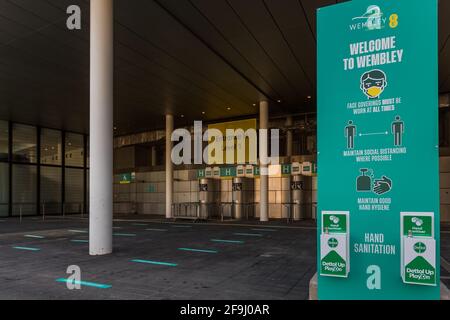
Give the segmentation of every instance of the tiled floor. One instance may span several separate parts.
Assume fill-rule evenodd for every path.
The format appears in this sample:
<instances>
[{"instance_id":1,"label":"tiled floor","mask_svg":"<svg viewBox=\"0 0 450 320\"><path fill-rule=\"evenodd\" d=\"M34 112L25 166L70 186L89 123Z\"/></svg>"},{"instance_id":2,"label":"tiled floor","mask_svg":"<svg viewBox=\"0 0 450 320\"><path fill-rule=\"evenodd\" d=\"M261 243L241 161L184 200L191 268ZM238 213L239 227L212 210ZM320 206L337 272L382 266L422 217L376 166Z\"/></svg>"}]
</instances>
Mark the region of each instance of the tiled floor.
<instances>
[{"instance_id":1,"label":"tiled floor","mask_svg":"<svg viewBox=\"0 0 450 320\"><path fill-rule=\"evenodd\" d=\"M284 222L273 223L265 228L257 224L239 225L193 224L180 221L170 225L157 220L143 221L115 221L114 254L101 257L88 256L88 221L79 219L51 219L44 222L28 218L20 224L15 220L4 220L0 225L0 299L295 299L306 299L308 295L308 284L315 271L315 229L313 223L293 224L288 225ZM107 289L85 286L80 290L68 290L65 284L55 280L67 277L66 270L70 264L81 267L82 281L113 286ZM131 262L137 260L148 263Z\"/></svg>"},{"instance_id":2,"label":"tiled floor","mask_svg":"<svg viewBox=\"0 0 450 320\"><path fill-rule=\"evenodd\" d=\"M316 271L316 233L314 221L287 224L285 220L262 225L258 222L196 223L181 221L170 223L155 217L132 216L116 219L114 225L114 254L95 258L88 255L88 221L77 217L49 218L45 221L34 218L26 218L21 223L16 219L0 219L0 299L180 299L184 300L207 299L307 299L309 281ZM105 289L83 285L81 290L68 290L65 283L57 282L56 279L67 278L66 270L69 265L78 265L81 269L82 280L91 285L103 284L111 287ZM450 262L450 225L443 225L441 236L441 257ZM450 287L450 271L444 262L441 268L443 282Z\"/></svg>"}]
</instances>

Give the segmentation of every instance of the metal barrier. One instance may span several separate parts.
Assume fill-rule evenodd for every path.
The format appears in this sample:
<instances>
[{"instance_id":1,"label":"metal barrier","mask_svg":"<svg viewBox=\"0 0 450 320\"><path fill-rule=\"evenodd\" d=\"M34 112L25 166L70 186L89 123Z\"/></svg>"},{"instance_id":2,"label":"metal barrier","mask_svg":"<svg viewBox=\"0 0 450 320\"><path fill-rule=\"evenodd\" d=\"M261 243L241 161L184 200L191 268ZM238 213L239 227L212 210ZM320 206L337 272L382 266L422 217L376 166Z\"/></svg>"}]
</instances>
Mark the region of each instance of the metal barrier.
<instances>
[{"instance_id":1,"label":"metal barrier","mask_svg":"<svg viewBox=\"0 0 450 320\"><path fill-rule=\"evenodd\" d=\"M292 212L292 206L296 203L292 203L288 202L290 203L283 203L283 205L287 210L287 218L286 216L287 222L288 224L293 221Z\"/></svg>"},{"instance_id":2,"label":"metal barrier","mask_svg":"<svg viewBox=\"0 0 450 320\"><path fill-rule=\"evenodd\" d=\"M294 205L298 205L298 203L288 202L290 203L283 203L283 206L287 208L287 212L288 212L286 219L288 224L294 221L293 212L292 208ZM315 220L317 215L317 203L309 203L305 204L300 204L301 207L305 209L310 206L311 208L311 219Z\"/></svg>"},{"instance_id":3,"label":"metal barrier","mask_svg":"<svg viewBox=\"0 0 450 320\"><path fill-rule=\"evenodd\" d=\"M76 214L81 214L82 219L84 216L84 203L76 202L69 203L47 202L43 202L39 204L32 202L26 203L28 202L18 202L16 203L12 203L13 211L13 216L18 216L14 213L16 208L18 207L19 214L18 215L20 222L22 222L27 206L32 208L28 211L32 213L26 216L36 216L36 209L38 206L39 213L42 217L44 221L49 214L47 209L51 206L55 206L60 209L62 204L62 212L61 214L64 219L67 212L67 206L76 207L75 212L70 212ZM57 217L58 213L53 214ZM60 211L59 210L53 210L55 211Z\"/></svg>"},{"instance_id":4,"label":"metal barrier","mask_svg":"<svg viewBox=\"0 0 450 320\"><path fill-rule=\"evenodd\" d=\"M138 206L136 201L119 201L115 200L113 203L113 212L117 214L138 214ZM126 208L125 211L119 210L115 207L117 206L121 206L122 205L129 205L127 210Z\"/></svg>"},{"instance_id":5,"label":"metal barrier","mask_svg":"<svg viewBox=\"0 0 450 320\"><path fill-rule=\"evenodd\" d=\"M84 207L84 203L80 202L64 202L62 208L62 215L64 219L66 215L66 213L75 214L79 214L83 216ZM73 208L71 207L76 207L79 209L75 211L70 211L66 209L69 208Z\"/></svg>"},{"instance_id":6,"label":"metal barrier","mask_svg":"<svg viewBox=\"0 0 450 320\"><path fill-rule=\"evenodd\" d=\"M221 220L223 223L225 216L225 210L229 205L230 209L230 219L233 219L233 203L231 202L222 202L218 205L220 205L220 214Z\"/></svg>"},{"instance_id":7,"label":"metal barrier","mask_svg":"<svg viewBox=\"0 0 450 320\"><path fill-rule=\"evenodd\" d=\"M245 207L246 219L249 220L250 216L249 212L251 208L252 210L252 218L255 218L256 206L256 205L260 203L252 202L254 203L245 203L244 205Z\"/></svg>"},{"instance_id":8,"label":"metal barrier","mask_svg":"<svg viewBox=\"0 0 450 320\"><path fill-rule=\"evenodd\" d=\"M46 216L50 211L54 211L55 213L53 214L57 215L60 211L62 207L62 203L58 202L42 202L40 205L40 213L42 216L42 220L44 221L46 217ZM49 208L58 208L55 210L49 210Z\"/></svg>"},{"instance_id":9,"label":"metal barrier","mask_svg":"<svg viewBox=\"0 0 450 320\"><path fill-rule=\"evenodd\" d=\"M224 212L226 207L230 207L230 220L234 220L235 215L234 211L235 206L234 208L235 203L233 202L221 202L220 205L221 209L220 212L221 216L221 221L224 221L225 216ZM246 220L249 220L250 216L250 215L255 216L255 210L254 210L256 203L252 202L254 203L243 203L239 204L242 205L244 209ZM249 213L252 211L252 214Z\"/></svg>"},{"instance_id":10,"label":"metal barrier","mask_svg":"<svg viewBox=\"0 0 450 320\"><path fill-rule=\"evenodd\" d=\"M30 202L21 202L19 203L12 203L13 211L14 213L14 208L17 206L19 206L19 217L20 223L21 223L23 219L24 207L28 206L32 206L30 207L34 208L30 211L35 212L37 204L38 203ZM31 217L34 214L30 214Z\"/></svg>"},{"instance_id":11,"label":"metal barrier","mask_svg":"<svg viewBox=\"0 0 450 320\"><path fill-rule=\"evenodd\" d=\"M194 220L198 220L201 218L200 215L200 203L194 202L196 203L187 202L189 203L176 203L172 204L172 210L174 219L183 219Z\"/></svg>"}]
</instances>

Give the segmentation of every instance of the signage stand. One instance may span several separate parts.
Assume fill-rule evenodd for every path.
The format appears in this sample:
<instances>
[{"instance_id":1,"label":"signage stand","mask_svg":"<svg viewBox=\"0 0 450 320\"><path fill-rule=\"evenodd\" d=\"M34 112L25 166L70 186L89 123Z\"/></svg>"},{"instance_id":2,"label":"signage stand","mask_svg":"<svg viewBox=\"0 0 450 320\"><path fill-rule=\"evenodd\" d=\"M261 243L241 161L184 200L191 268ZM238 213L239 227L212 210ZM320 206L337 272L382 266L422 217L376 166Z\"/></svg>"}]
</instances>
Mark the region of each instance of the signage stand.
<instances>
[{"instance_id":1,"label":"signage stand","mask_svg":"<svg viewBox=\"0 0 450 320\"><path fill-rule=\"evenodd\" d=\"M322 212L322 219L321 242L321 255L320 276L347 278L350 271L349 241L350 237L350 216L349 212Z\"/></svg>"},{"instance_id":2,"label":"signage stand","mask_svg":"<svg viewBox=\"0 0 450 320\"><path fill-rule=\"evenodd\" d=\"M401 212L401 238L402 243L401 262L401 273L404 283L416 285L437 286L436 269L436 243L434 231L434 213L413 213Z\"/></svg>"}]
</instances>

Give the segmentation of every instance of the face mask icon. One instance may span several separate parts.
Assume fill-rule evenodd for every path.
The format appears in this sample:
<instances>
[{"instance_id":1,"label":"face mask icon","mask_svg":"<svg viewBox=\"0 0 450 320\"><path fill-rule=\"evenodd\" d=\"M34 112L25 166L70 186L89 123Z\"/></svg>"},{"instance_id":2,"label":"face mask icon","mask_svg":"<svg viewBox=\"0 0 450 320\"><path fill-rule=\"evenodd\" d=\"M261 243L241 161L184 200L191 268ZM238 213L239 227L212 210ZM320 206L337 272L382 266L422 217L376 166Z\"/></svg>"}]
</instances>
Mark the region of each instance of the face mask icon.
<instances>
[{"instance_id":1,"label":"face mask icon","mask_svg":"<svg viewBox=\"0 0 450 320\"><path fill-rule=\"evenodd\" d=\"M370 97L375 98L379 96L382 92L382 88L381 88L374 86L372 87L370 87L367 91L367 95Z\"/></svg>"},{"instance_id":2,"label":"face mask icon","mask_svg":"<svg viewBox=\"0 0 450 320\"><path fill-rule=\"evenodd\" d=\"M375 99L379 98L384 91L387 86L387 77L385 73L381 70L375 69L377 70L372 70L363 74L361 78L361 84L360 82L361 89L364 93L369 99Z\"/></svg>"}]
</instances>

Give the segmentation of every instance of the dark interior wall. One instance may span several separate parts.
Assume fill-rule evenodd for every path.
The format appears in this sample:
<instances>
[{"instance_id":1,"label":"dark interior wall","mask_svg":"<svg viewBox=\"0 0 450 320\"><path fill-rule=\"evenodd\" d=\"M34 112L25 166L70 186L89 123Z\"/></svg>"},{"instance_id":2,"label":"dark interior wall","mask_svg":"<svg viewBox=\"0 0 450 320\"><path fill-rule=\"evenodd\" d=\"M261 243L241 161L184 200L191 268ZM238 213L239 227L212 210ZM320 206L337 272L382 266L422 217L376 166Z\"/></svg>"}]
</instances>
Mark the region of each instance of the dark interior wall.
<instances>
[{"instance_id":1,"label":"dark interior wall","mask_svg":"<svg viewBox=\"0 0 450 320\"><path fill-rule=\"evenodd\" d=\"M151 151L151 147L145 146L136 146L135 153L135 166L138 167L150 167L151 165L151 158L152 156Z\"/></svg>"},{"instance_id":2,"label":"dark interior wall","mask_svg":"<svg viewBox=\"0 0 450 320\"><path fill-rule=\"evenodd\" d=\"M135 167L135 153L136 147L134 146L128 146L130 147L119 148L114 150L114 170L119 170L130 169Z\"/></svg>"}]
</instances>

